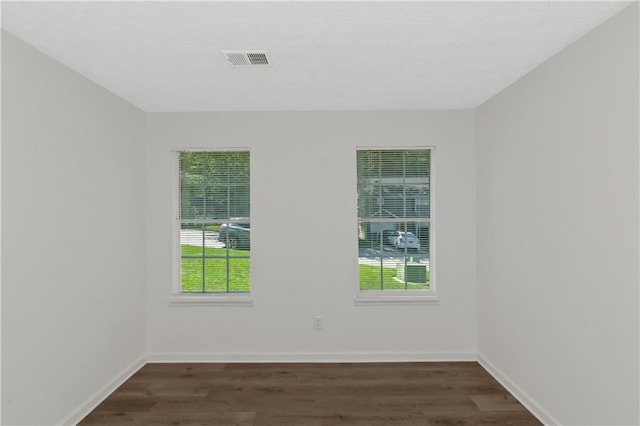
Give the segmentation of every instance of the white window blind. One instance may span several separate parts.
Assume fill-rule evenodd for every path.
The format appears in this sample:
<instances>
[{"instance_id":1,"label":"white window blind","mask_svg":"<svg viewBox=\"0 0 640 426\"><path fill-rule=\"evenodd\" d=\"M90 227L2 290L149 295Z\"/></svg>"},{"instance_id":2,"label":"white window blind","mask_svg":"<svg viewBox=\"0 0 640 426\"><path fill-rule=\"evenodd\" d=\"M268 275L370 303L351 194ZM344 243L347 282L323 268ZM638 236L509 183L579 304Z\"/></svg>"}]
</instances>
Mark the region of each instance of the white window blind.
<instances>
[{"instance_id":1,"label":"white window blind","mask_svg":"<svg viewBox=\"0 0 640 426\"><path fill-rule=\"evenodd\" d=\"M360 149L357 153L358 238L359 248L359 291L415 290L433 291L430 260L431 248L431 149Z\"/></svg>"},{"instance_id":2,"label":"white window blind","mask_svg":"<svg viewBox=\"0 0 640 426\"><path fill-rule=\"evenodd\" d=\"M183 151L178 153L179 175L179 208L178 215L181 253L180 260L180 287L182 293L248 293L250 289L250 160L248 151Z\"/></svg>"}]
</instances>

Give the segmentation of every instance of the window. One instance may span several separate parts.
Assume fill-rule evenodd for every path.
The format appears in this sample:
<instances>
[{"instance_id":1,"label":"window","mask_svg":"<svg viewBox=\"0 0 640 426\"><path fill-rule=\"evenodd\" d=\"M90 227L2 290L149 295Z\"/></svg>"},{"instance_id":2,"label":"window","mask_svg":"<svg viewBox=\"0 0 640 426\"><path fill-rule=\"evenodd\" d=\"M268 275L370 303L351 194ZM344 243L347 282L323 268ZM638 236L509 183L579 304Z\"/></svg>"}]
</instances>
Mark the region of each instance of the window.
<instances>
[{"instance_id":1,"label":"window","mask_svg":"<svg viewBox=\"0 0 640 426\"><path fill-rule=\"evenodd\" d=\"M432 241L433 232L432 203L431 149L358 149L357 154L358 246L359 250L358 263L359 272L358 297L370 301L372 296L383 299L415 301L426 295L426 300L434 299L435 293Z\"/></svg>"},{"instance_id":2,"label":"window","mask_svg":"<svg viewBox=\"0 0 640 426\"><path fill-rule=\"evenodd\" d=\"M180 249L179 294L204 294L215 295L248 294L250 290L250 237L251 233L250 218L250 159L248 151L178 151L179 186L178 221Z\"/></svg>"}]
</instances>

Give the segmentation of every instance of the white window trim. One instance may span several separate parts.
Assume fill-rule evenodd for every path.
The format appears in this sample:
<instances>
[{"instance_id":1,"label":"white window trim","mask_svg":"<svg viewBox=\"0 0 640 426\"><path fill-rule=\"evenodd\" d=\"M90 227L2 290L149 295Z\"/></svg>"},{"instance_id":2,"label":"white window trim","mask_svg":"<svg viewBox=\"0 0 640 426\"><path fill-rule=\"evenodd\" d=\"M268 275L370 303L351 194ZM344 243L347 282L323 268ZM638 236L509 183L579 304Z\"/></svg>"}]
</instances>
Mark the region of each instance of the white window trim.
<instances>
[{"instance_id":1,"label":"white window trim","mask_svg":"<svg viewBox=\"0 0 640 426\"><path fill-rule=\"evenodd\" d=\"M385 291L362 291L358 290L354 300L355 305L373 306L382 304L387 305L423 304L439 304L439 296L435 292L427 291L419 291L401 290L395 291L391 290Z\"/></svg>"},{"instance_id":2,"label":"white window trim","mask_svg":"<svg viewBox=\"0 0 640 426\"><path fill-rule=\"evenodd\" d=\"M176 307L203 306L215 306L252 307L254 304L253 298L250 293L244 294L209 294L203 293L193 294L185 293L175 294L174 292L169 301L169 306Z\"/></svg>"},{"instance_id":3,"label":"white window trim","mask_svg":"<svg viewBox=\"0 0 640 426\"><path fill-rule=\"evenodd\" d=\"M437 292L436 281L436 235L437 231L436 222L436 177L435 146L400 146L396 147L384 146L358 146L355 151L364 150L430 150L430 164L429 187L430 194L429 243L429 290L414 291L410 290L399 290L375 291L373 290L361 291L359 285L359 278L355 283L355 291L354 304L357 306L368 306L391 305L439 304L439 296ZM359 277L359 267L357 261L355 265L356 271L356 277ZM356 227L358 226L357 203L356 205Z\"/></svg>"},{"instance_id":4,"label":"white window trim","mask_svg":"<svg viewBox=\"0 0 640 426\"><path fill-rule=\"evenodd\" d=\"M183 293L181 283L182 249L180 243L180 234L181 228L179 194L180 189L179 158L181 152L222 152L249 151L251 149L243 147L221 148L172 148L173 184L173 213L173 272L171 293L168 300L169 306L174 307L214 306L231 307L250 307L254 306L253 291L253 268L250 273L250 293ZM250 154L250 169L252 159Z\"/></svg>"}]
</instances>

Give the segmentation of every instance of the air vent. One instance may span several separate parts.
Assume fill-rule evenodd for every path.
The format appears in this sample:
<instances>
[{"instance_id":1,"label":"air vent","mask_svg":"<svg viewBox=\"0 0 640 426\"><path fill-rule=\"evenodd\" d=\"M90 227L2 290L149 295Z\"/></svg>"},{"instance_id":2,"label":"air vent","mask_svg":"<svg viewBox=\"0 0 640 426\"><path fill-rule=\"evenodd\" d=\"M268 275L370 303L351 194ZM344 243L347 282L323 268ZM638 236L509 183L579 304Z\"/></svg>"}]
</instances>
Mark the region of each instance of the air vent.
<instances>
[{"instance_id":1,"label":"air vent","mask_svg":"<svg viewBox=\"0 0 640 426\"><path fill-rule=\"evenodd\" d=\"M235 67L236 66L256 66L258 67L271 65L268 55L267 51L222 51L230 65Z\"/></svg>"}]
</instances>

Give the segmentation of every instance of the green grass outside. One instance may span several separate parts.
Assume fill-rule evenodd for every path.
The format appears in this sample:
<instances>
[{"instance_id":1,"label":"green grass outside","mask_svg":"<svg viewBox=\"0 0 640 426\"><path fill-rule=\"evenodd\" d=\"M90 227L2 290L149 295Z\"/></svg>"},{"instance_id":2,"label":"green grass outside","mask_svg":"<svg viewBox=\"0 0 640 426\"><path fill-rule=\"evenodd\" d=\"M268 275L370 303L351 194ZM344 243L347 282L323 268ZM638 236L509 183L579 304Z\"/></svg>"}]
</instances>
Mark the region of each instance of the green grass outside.
<instances>
[{"instance_id":1,"label":"green grass outside","mask_svg":"<svg viewBox=\"0 0 640 426\"><path fill-rule=\"evenodd\" d=\"M405 290L405 284L394 279L396 272L395 268L382 268L383 279L382 284L383 288L381 288L381 268L377 266L359 264L359 286L360 290ZM407 283L407 290L427 290L429 287L429 273L427 270L427 283Z\"/></svg>"},{"instance_id":2,"label":"green grass outside","mask_svg":"<svg viewBox=\"0 0 640 426\"><path fill-rule=\"evenodd\" d=\"M250 291L250 250L228 250L230 256L241 256L244 258L228 258L229 274L229 286L227 290L227 258L208 258L212 256L227 256L227 248L204 248L205 262L204 274L205 278L205 292L220 293L232 292L237 293L245 293ZM182 245L182 256L200 256L196 258L183 258L181 276L182 292L188 293L193 292L203 292L203 263L202 254L203 248L198 246ZM360 290L381 290L380 266L361 265L359 267L359 284ZM406 285L394 279L396 272L395 268L383 268L383 290L404 290ZM407 290L425 290L429 288L429 284L419 283L408 283ZM427 282L429 279L429 272L427 272Z\"/></svg>"},{"instance_id":3,"label":"green grass outside","mask_svg":"<svg viewBox=\"0 0 640 426\"><path fill-rule=\"evenodd\" d=\"M204 248L204 291L216 293L236 292L245 293L250 291L250 251L229 249L229 256L243 256L243 258L228 258L229 285L227 289L227 258L207 258L211 256L227 256L227 248ZM181 281L182 292L203 292L203 261L202 257L196 258L182 258ZM203 248L198 246L182 245L182 256L203 256Z\"/></svg>"}]
</instances>

